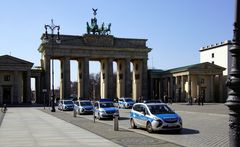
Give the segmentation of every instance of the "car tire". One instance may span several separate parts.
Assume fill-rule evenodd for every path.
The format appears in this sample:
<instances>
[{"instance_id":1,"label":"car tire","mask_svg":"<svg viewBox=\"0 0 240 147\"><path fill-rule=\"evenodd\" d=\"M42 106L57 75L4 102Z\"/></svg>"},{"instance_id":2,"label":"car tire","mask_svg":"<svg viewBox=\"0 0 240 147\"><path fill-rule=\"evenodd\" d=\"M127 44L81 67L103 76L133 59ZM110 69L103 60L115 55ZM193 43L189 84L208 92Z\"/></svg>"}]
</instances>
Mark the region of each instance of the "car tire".
<instances>
[{"instance_id":1,"label":"car tire","mask_svg":"<svg viewBox=\"0 0 240 147\"><path fill-rule=\"evenodd\" d=\"M153 131L152 126L150 122L147 122L146 129L148 133L153 133Z\"/></svg>"},{"instance_id":2,"label":"car tire","mask_svg":"<svg viewBox=\"0 0 240 147\"><path fill-rule=\"evenodd\" d=\"M132 129L136 129L137 128L133 119L131 117L130 122L130 124Z\"/></svg>"}]
</instances>

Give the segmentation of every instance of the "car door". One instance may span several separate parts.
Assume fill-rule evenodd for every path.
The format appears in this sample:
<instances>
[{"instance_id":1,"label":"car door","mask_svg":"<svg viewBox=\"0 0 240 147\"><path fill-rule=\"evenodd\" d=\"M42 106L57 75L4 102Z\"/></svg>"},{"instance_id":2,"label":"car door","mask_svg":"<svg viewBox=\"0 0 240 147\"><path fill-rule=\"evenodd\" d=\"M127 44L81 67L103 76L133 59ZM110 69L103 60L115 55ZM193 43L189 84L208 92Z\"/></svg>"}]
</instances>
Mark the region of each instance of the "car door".
<instances>
[{"instance_id":1,"label":"car door","mask_svg":"<svg viewBox=\"0 0 240 147\"><path fill-rule=\"evenodd\" d=\"M132 120L133 118L134 122L137 126L141 126L141 122L140 124L141 120L140 122L141 114L140 109L141 105L138 104L136 105L132 108L131 115L130 113Z\"/></svg>"},{"instance_id":2,"label":"car door","mask_svg":"<svg viewBox=\"0 0 240 147\"><path fill-rule=\"evenodd\" d=\"M147 108L143 105L141 105L140 110L139 118L139 122L141 126L141 127L145 128L148 118L149 113L147 112Z\"/></svg>"}]
</instances>

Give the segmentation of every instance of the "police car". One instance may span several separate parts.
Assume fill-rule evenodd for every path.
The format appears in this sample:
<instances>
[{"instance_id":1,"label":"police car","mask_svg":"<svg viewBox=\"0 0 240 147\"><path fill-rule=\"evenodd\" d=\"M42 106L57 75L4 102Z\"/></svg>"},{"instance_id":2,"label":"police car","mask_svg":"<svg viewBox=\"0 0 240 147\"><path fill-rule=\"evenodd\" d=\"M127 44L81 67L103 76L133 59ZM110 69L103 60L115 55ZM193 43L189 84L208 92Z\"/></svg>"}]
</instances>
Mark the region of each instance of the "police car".
<instances>
[{"instance_id":1,"label":"police car","mask_svg":"<svg viewBox=\"0 0 240 147\"><path fill-rule=\"evenodd\" d=\"M108 99L101 99L98 101L96 101L94 105L95 109L94 117L98 118L99 120L103 118L113 118L115 116L119 116L119 112L118 108L114 107L114 104L112 100Z\"/></svg>"},{"instance_id":2,"label":"police car","mask_svg":"<svg viewBox=\"0 0 240 147\"><path fill-rule=\"evenodd\" d=\"M82 114L93 114L94 108L90 100L77 100L79 101L75 101L74 104L74 109L79 115Z\"/></svg>"},{"instance_id":3,"label":"police car","mask_svg":"<svg viewBox=\"0 0 240 147\"><path fill-rule=\"evenodd\" d=\"M136 128L144 128L150 133L161 130L174 130L178 132L180 132L182 128L182 121L181 117L168 107L167 104L163 103L135 103L130 113L130 122L131 128L135 129Z\"/></svg>"},{"instance_id":4,"label":"police car","mask_svg":"<svg viewBox=\"0 0 240 147\"><path fill-rule=\"evenodd\" d=\"M132 108L132 107L134 104L135 103L132 98L119 98L118 102L119 108Z\"/></svg>"}]
</instances>

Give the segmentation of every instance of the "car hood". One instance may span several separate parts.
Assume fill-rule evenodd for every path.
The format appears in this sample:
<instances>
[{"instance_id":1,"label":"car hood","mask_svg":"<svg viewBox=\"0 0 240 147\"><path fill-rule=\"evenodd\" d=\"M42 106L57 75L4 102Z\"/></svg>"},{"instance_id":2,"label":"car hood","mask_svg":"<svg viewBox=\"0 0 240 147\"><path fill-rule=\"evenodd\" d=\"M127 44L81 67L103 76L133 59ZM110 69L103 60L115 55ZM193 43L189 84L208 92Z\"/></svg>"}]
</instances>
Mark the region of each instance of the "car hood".
<instances>
[{"instance_id":1,"label":"car hood","mask_svg":"<svg viewBox=\"0 0 240 147\"><path fill-rule=\"evenodd\" d=\"M92 109L94 107L92 106L82 106L82 108L88 109Z\"/></svg>"},{"instance_id":2,"label":"car hood","mask_svg":"<svg viewBox=\"0 0 240 147\"><path fill-rule=\"evenodd\" d=\"M106 108L100 108L103 110L109 112L115 112L116 110L116 108L114 107L110 107Z\"/></svg>"},{"instance_id":3,"label":"car hood","mask_svg":"<svg viewBox=\"0 0 240 147\"><path fill-rule=\"evenodd\" d=\"M172 120L170 121L177 120L178 120L179 116L176 114L156 114L155 116L162 119L162 120L167 121Z\"/></svg>"}]
</instances>

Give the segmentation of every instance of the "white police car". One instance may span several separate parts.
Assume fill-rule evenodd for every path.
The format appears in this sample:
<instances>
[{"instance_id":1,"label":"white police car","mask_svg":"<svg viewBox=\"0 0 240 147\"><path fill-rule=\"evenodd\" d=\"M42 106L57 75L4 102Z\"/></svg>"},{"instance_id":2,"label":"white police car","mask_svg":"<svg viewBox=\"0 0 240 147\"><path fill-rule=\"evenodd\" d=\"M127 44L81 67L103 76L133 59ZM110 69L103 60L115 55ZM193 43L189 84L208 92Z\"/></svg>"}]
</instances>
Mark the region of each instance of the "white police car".
<instances>
[{"instance_id":1,"label":"white police car","mask_svg":"<svg viewBox=\"0 0 240 147\"><path fill-rule=\"evenodd\" d=\"M167 130L174 130L180 132L182 128L182 120L180 116L173 111L164 103L135 103L130 113L130 122L131 128L138 128L136 127L142 128L144 128L150 133L154 132L152 131Z\"/></svg>"},{"instance_id":2,"label":"white police car","mask_svg":"<svg viewBox=\"0 0 240 147\"><path fill-rule=\"evenodd\" d=\"M114 104L112 100L108 99L101 99L98 101L96 101L94 105L95 109L94 117L98 118L99 120L103 118L112 118L115 116L113 115L119 116L119 112L118 108L114 107Z\"/></svg>"},{"instance_id":3,"label":"white police car","mask_svg":"<svg viewBox=\"0 0 240 147\"><path fill-rule=\"evenodd\" d=\"M132 108L132 107L135 103L132 98L119 98L118 102L119 108Z\"/></svg>"},{"instance_id":4,"label":"white police car","mask_svg":"<svg viewBox=\"0 0 240 147\"><path fill-rule=\"evenodd\" d=\"M79 101L75 101L74 104L74 109L79 115L82 114L93 114L94 108L90 100L77 100Z\"/></svg>"},{"instance_id":5,"label":"white police car","mask_svg":"<svg viewBox=\"0 0 240 147\"><path fill-rule=\"evenodd\" d=\"M63 111L64 110L73 110L74 106L74 104L72 100L60 100L58 105L58 109Z\"/></svg>"}]
</instances>

